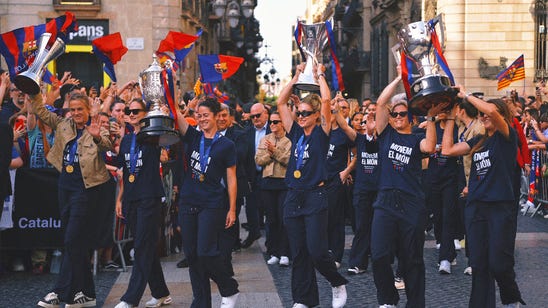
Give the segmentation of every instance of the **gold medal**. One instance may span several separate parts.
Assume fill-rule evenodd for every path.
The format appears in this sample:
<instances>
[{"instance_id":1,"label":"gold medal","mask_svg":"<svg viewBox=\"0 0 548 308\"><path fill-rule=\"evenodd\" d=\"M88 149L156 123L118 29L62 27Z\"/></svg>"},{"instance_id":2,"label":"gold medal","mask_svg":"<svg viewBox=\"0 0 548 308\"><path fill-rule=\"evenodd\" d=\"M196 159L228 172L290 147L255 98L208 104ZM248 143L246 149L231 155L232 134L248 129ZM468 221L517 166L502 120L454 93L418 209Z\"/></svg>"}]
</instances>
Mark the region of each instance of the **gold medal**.
<instances>
[{"instance_id":1,"label":"gold medal","mask_svg":"<svg viewBox=\"0 0 548 308\"><path fill-rule=\"evenodd\" d=\"M200 182L204 182L205 180L205 175L204 174L200 174L199 176L199 180Z\"/></svg>"},{"instance_id":2,"label":"gold medal","mask_svg":"<svg viewBox=\"0 0 548 308\"><path fill-rule=\"evenodd\" d=\"M135 176L134 174L130 174L128 178L128 180L131 184L132 183L135 181Z\"/></svg>"},{"instance_id":3,"label":"gold medal","mask_svg":"<svg viewBox=\"0 0 548 308\"><path fill-rule=\"evenodd\" d=\"M299 179L301 177L301 173L300 170L295 170L293 174L294 176L294 178Z\"/></svg>"},{"instance_id":4,"label":"gold medal","mask_svg":"<svg viewBox=\"0 0 548 308\"><path fill-rule=\"evenodd\" d=\"M74 169L73 165L67 165L65 168L66 172L69 173L73 173Z\"/></svg>"}]
</instances>

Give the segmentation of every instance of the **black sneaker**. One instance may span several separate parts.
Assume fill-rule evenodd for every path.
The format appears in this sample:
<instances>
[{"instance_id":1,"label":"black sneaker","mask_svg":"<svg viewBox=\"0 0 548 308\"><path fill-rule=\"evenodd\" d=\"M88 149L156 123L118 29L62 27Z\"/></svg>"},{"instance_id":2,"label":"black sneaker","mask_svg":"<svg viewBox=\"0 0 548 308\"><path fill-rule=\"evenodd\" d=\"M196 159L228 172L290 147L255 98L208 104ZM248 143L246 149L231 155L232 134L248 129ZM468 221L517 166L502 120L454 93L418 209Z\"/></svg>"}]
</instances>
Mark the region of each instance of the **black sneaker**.
<instances>
[{"instance_id":1,"label":"black sneaker","mask_svg":"<svg viewBox=\"0 0 548 308\"><path fill-rule=\"evenodd\" d=\"M43 297L45 298L41 300L40 300L37 305L41 307L48 308L56 308L60 307L60 302L56 293L52 292Z\"/></svg>"},{"instance_id":2,"label":"black sneaker","mask_svg":"<svg viewBox=\"0 0 548 308\"><path fill-rule=\"evenodd\" d=\"M113 261L109 261L104 265L104 269L111 270L120 268L120 266L118 264Z\"/></svg>"},{"instance_id":3,"label":"black sneaker","mask_svg":"<svg viewBox=\"0 0 548 308\"><path fill-rule=\"evenodd\" d=\"M72 308L91 307L95 307L96 305L96 299L94 298L89 297L85 295L81 291L77 293L76 294L74 298L73 303L74 304L67 304L66 303L65 308Z\"/></svg>"}]
</instances>

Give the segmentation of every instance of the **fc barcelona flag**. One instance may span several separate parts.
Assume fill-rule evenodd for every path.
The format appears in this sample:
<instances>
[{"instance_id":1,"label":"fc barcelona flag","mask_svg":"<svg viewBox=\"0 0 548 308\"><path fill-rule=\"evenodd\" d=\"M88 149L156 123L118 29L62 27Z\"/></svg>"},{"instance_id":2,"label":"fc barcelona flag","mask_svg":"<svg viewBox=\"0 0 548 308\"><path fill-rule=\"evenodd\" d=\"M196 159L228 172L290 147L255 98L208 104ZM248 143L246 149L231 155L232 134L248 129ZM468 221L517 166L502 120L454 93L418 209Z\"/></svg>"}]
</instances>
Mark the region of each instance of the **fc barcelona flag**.
<instances>
[{"instance_id":1,"label":"fc barcelona flag","mask_svg":"<svg viewBox=\"0 0 548 308\"><path fill-rule=\"evenodd\" d=\"M34 60L38 47L36 42L43 33L47 32L52 34L49 44L53 43L58 36L66 42L70 33L77 31L77 24L74 15L70 12L66 12L64 15L51 20L45 24L23 27L0 35L0 52L6 61L12 81L17 74L27 70Z\"/></svg>"},{"instance_id":2,"label":"fc barcelona flag","mask_svg":"<svg viewBox=\"0 0 548 308\"><path fill-rule=\"evenodd\" d=\"M169 31L165 39L161 41L157 53L172 52L175 56L175 60L180 63L188 53L193 46L193 43L201 36L201 31L198 32L197 35L189 35L181 32Z\"/></svg>"},{"instance_id":3,"label":"fc barcelona flag","mask_svg":"<svg viewBox=\"0 0 548 308\"><path fill-rule=\"evenodd\" d=\"M497 90L503 89L509 86L512 82L525 79L524 60L523 54L517 58L510 66L497 75L498 83Z\"/></svg>"},{"instance_id":4,"label":"fc barcelona flag","mask_svg":"<svg viewBox=\"0 0 548 308\"><path fill-rule=\"evenodd\" d=\"M112 34L95 39L92 41L93 51L96 56L104 63L104 70L107 75L115 82L117 81L114 69L114 64L116 64L128 50L128 48L124 46L119 32L117 32Z\"/></svg>"},{"instance_id":5,"label":"fc barcelona flag","mask_svg":"<svg viewBox=\"0 0 548 308\"><path fill-rule=\"evenodd\" d=\"M198 55L198 59L200 67L202 79L202 82L211 83L216 83L228 78L233 75L237 71L244 60L244 58L231 56L221 55L216 54L214 55Z\"/></svg>"}]
</instances>

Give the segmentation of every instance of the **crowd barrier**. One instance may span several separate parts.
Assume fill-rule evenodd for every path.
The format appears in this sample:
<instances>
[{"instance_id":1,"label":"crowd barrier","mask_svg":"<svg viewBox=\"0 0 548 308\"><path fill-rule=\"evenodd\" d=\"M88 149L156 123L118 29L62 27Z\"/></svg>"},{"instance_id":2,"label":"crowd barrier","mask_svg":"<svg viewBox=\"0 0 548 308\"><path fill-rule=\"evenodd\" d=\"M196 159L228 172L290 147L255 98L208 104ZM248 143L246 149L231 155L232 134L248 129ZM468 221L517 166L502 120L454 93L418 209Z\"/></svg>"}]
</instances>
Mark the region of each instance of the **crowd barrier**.
<instances>
[{"instance_id":1,"label":"crowd barrier","mask_svg":"<svg viewBox=\"0 0 548 308\"><path fill-rule=\"evenodd\" d=\"M528 180L529 182L529 187L528 198L529 204L533 204L532 208L526 205L524 210L522 212L524 216L531 212L531 217L533 217L540 212L543 207L548 204L548 151L544 150L533 150L532 155L531 172Z\"/></svg>"}]
</instances>

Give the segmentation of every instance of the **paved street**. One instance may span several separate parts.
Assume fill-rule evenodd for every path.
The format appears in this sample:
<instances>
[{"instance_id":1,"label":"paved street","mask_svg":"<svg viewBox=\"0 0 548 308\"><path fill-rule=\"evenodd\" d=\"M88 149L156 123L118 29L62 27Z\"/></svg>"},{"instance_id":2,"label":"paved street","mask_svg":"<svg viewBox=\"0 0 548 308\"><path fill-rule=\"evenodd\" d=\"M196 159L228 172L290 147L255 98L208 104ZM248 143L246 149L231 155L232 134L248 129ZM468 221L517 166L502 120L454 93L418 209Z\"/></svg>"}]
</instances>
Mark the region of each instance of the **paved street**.
<instances>
[{"instance_id":1,"label":"paved street","mask_svg":"<svg viewBox=\"0 0 548 308\"><path fill-rule=\"evenodd\" d=\"M234 265L241 292L238 307L263 308L291 307L290 277L291 268L281 268L277 266L267 266L265 260L263 240L258 244L254 244L251 248L234 254ZM548 253L548 220L540 217L533 218L520 216L518 220L518 232L516 248L516 272L519 285L528 307L547 307L546 285L548 284L548 268L546 260ZM425 244L426 284L426 299L427 307L466 307L471 283L470 277L462 274L466 263L463 253L459 253L457 260L458 264L453 267L453 275L439 275L437 271L437 251L434 246L434 242L430 237ZM50 274L37 276L27 273L5 273L0 276L0 307L35 307L37 300L48 292L55 280L56 275ZM189 307L191 300L191 290L187 270L176 269L175 263L181 258L178 254L163 259L164 272L174 300L172 307ZM114 307L127 286L129 273L107 272L99 272L96 279L98 307ZM347 287L349 295L347 307L377 307L372 273L368 270L365 274L349 277L350 282ZM330 307L331 290L325 279L318 277L321 297L321 307ZM217 307L221 300L213 283L213 307ZM405 292L400 291L401 300L398 307L405 307ZM346 273L346 255L340 271ZM351 240L350 230L347 232L347 249ZM141 304L149 298L148 288Z\"/></svg>"}]
</instances>

